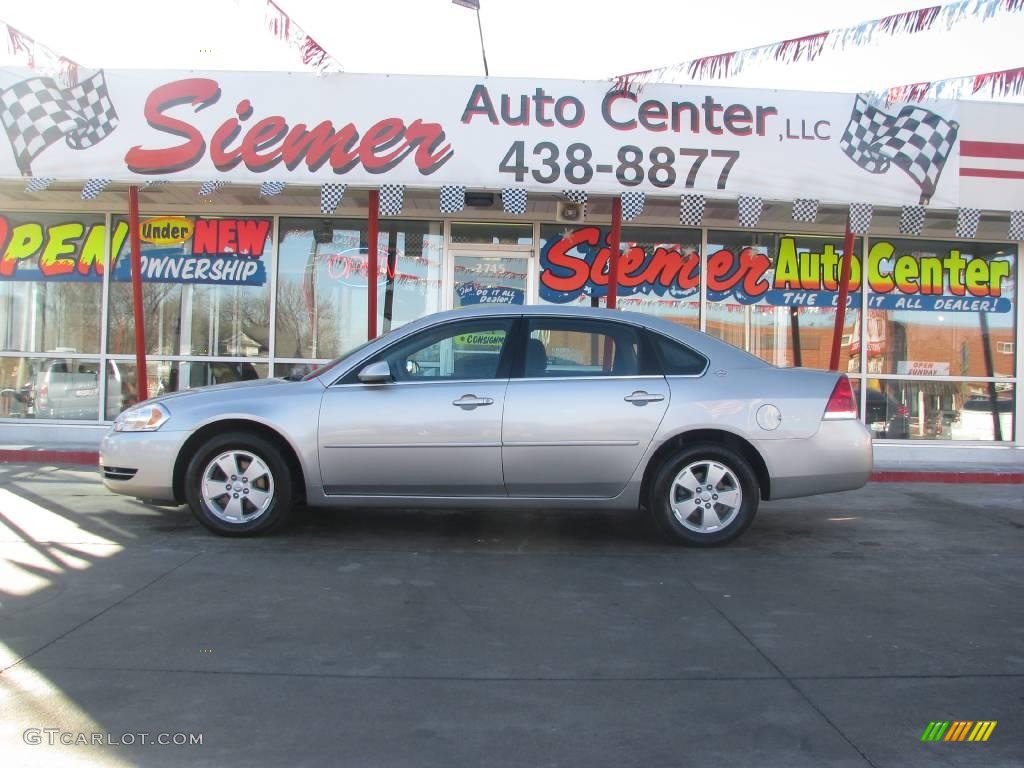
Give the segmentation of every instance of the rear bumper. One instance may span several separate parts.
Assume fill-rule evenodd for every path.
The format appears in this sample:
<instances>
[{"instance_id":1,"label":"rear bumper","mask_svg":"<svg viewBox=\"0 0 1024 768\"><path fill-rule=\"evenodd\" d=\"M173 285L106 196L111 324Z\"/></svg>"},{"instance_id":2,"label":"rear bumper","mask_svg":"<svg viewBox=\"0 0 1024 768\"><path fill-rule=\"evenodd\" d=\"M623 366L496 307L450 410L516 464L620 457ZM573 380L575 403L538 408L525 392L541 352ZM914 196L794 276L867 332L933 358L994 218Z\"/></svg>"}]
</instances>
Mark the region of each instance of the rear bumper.
<instances>
[{"instance_id":1,"label":"rear bumper","mask_svg":"<svg viewBox=\"0 0 1024 768\"><path fill-rule=\"evenodd\" d=\"M109 432L102 440L99 453L99 465L104 484L110 491L160 503L175 503L173 485L174 465L182 444L187 439L189 432L159 431L144 433ZM135 471L129 476L130 469Z\"/></svg>"},{"instance_id":2,"label":"rear bumper","mask_svg":"<svg viewBox=\"0 0 1024 768\"><path fill-rule=\"evenodd\" d=\"M772 500L849 490L863 487L870 478L873 462L871 435L866 426L859 420L847 420L823 421L817 433L809 439L759 440L752 442L765 460L771 480L770 495Z\"/></svg>"}]
</instances>

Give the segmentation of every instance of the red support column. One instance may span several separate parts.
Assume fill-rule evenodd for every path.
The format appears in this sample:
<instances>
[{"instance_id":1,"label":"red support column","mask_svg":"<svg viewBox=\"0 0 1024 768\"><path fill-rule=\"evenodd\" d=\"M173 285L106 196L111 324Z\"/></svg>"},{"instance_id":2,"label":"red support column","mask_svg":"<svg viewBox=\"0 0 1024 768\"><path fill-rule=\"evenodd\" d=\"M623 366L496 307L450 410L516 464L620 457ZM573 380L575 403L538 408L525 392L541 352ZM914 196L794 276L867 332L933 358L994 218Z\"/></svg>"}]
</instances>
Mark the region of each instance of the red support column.
<instances>
[{"instance_id":1,"label":"red support column","mask_svg":"<svg viewBox=\"0 0 1024 768\"><path fill-rule=\"evenodd\" d=\"M368 292L368 341L377 337L377 290L378 256L379 204L379 190L371 190L369 194L368 231L368 265L367 270Z\"/></svg>"},{"instance_id":2,"label":"red support column","mask_svg":"<svg viewBox=\"0 0 1024 768\"><path fill-rule=\"evenodd\" d=\"M833 337L830 361L830 370L834 371L838 370L839 364L841 341L842 334L845 322L846 306L849 290L849 285L854 246L854 237L850 228L849 217L847 217L843 254L839 284L839 293Z\"/></svg>"},{"instance_id":3,"label":"red support column","mask_svg":"<svg viewBox=\"0 0 1024 768\"><path fill-rule=\"evenodd\" d=\"M607 293L606 306L611 309L616 308L618 280L618 270L620 254L622 212L621 201L621 196L617 195L612 200L612 222L609 243L610 256L609 265L609 276Z\"/></svg>"},{"instance_id":4,"label":"red support column","mask_svg":"<svg viewBox=\"0 0 1024 768\"><path fill-rule=\"evenodd\" d=\"M129 225L131 260L131 273L133 293L133 308L134 316L137 390L138 402L148 400L148 380L146 360L145 331L143 312L142 277L138 191L137 186L131 185L129 189Z\"/></svg>"}]
</instances>

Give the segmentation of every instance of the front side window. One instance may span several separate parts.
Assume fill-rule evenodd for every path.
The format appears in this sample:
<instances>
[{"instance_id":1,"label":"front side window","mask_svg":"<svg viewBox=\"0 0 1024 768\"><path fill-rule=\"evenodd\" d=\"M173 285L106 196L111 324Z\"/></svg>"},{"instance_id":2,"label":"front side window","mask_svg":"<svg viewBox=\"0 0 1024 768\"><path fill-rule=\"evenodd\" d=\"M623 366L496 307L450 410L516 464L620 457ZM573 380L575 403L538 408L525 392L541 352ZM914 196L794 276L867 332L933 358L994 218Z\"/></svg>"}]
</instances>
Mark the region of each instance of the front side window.
<instances>
[{"instance_id":1,"label":"front side window","mask_svg":"<svg viewBox=\"0 0 1024 768\"><path fill-rule=\"evenodd\" d=\"M641 349L639 333L632 327L612 323L540 318L529 321L523 369L523 375L528 378L549 377L635 376L641 374Z\"/></svg>"},{"instance_id":2,"label":"front side window","mask_svg":"<svg viewBox=\"0 0 1024 768\"><path fill-rule=\"evenodd\" d=\"M384 353L380 359L386 360L396 381L428 381L498 379L503 355L514 320L508 319L451 324L418 334Z\"/></svg>"}]
</instances>

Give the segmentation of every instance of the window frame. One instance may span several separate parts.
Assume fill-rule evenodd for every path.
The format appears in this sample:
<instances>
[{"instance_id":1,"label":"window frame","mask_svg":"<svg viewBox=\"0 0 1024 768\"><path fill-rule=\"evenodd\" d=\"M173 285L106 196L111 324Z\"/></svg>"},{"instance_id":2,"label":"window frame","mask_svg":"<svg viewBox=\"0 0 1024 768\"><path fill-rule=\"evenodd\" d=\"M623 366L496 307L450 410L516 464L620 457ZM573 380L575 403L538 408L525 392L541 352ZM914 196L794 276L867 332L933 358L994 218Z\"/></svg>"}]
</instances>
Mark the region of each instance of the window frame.
<instances>
[{"instance_id":1,"label":"window frame","mask_svg":"<svg viewBox=\"0 0 1024 768\"><path fill-rule=\"evenodd\" d=\"M710 361L709 357L691 346L679 340L665 334L647 329L647 333L649 337L648 342L658 362L659 368L663 376L667 377L690 378L701 378L706 374L710 366ZM704 361L704 365L699 373L683 374L669 373L665 358L660 346L662 340L683 347Z\"/></svg>"}]
</instances>

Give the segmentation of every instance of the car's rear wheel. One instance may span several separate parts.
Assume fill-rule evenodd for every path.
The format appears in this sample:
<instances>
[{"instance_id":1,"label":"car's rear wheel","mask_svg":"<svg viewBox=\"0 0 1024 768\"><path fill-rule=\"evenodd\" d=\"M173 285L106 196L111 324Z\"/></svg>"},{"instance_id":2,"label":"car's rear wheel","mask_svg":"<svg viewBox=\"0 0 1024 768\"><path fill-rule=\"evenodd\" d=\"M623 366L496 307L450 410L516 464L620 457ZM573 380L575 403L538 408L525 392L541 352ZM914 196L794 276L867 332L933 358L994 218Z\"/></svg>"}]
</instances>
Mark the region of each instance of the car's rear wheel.
<instances>
[{"instance_id":1,"label":"car's rear wheel","mask_svg":"<svg viewBox=\"0 0 1024 768\"><path fill-rule=\"evenodd\" d=\"M694 546L716 546L734 540L752 523L757 511L760 495L757 479L749 463L741 456L726 446L707 443L684 448L667 459L657 471L650 490L649 505L658 527L673 541Z\"/></svg>"},{"instance_id":2,"label":"car's rear wheel","mask_svg":"<svg viewBox=\"0 0 1024 768\"><path fill-rule=\"evenodd\" d=\"M279 449L271 442L257 435L242 433L229 433L212 438L202 445L189 462L185 477L185 495L189 506L199 522L215 533L230 536L241 536L265 533L284 524L288 517L293 501L293 491L289 468Z\"/></svg>"}]
</instances>

